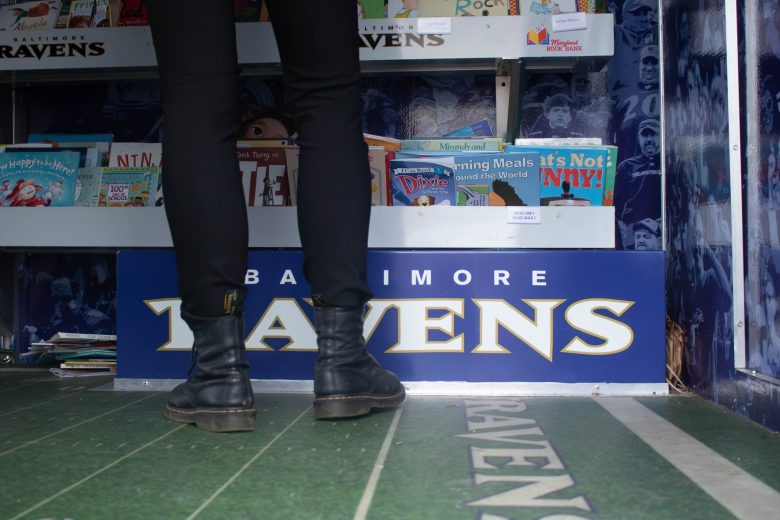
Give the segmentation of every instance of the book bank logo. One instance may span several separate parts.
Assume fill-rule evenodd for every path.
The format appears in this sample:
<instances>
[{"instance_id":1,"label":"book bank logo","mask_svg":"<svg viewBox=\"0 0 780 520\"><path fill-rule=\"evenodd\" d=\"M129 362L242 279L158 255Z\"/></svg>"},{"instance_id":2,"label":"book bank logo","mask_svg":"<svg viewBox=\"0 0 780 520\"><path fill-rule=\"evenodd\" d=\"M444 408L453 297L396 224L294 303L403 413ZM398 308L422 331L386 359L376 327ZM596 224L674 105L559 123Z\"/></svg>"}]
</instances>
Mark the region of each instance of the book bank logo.
<instances>
[{"instance_id":1,"label":"book bank logo","mask_svg":"<svg viewBox=\"0 0 780 520\"><path fill-rule=\"evenodd\" d=\"M542 24L533 29L529 30L527 34L527 45L549 45L550 41L549 33L547 28Z\"/></svg>"}]
</instances>

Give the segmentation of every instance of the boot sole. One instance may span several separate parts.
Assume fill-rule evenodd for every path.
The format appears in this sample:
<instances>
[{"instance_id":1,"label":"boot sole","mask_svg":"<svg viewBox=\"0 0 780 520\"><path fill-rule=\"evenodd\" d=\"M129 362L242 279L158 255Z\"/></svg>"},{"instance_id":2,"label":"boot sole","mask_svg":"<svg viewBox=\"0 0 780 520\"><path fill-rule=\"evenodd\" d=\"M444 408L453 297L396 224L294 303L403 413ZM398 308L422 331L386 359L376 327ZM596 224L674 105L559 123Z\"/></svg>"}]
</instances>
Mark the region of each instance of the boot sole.
<instances>
[{"instance_id":1,"label":"boot sole","mask_svg":"<svg viewBox=\"0 0 780 520\"><path fill-rule=\"evenodd\" d=\"M315 419L319 420L326 419L335 419L356 417L369 414L373 408L393 408L399 406L405 399L405 391L403 388L399 393L392 396L376 396L372 395L360 396L337 396L319 397L315 398L313 407Z\"/></svg>"},{"instance_id":2,"label":"boot sole","mask_svg":"<svg viewBox=\"0 0 780 520\"><path fill-rule=\"evenodd\" d=\"M256 409L229 409L221 410L199 409L181 409L166 403L163 413L166 418L172 421L180 423L194 424L199 428L211 432L225 432L256 431Z\"/></svg>"}]
</instances>

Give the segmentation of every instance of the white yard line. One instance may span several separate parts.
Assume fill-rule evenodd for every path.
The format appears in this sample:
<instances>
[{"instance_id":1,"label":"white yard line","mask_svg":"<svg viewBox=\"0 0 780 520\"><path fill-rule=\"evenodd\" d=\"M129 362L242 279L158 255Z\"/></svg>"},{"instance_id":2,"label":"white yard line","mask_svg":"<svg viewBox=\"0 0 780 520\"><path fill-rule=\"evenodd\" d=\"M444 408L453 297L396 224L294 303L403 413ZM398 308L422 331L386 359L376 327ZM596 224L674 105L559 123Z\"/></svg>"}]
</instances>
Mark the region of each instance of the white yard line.
<instances>
[{"instance_id":1,"label":"white yard line","mask_svg":"<svg viewBox=\"0 0 780 520\"><path fill-rule=\"evenodd\" d=\"M63 429L16 446L15 447L2 452L0 452L0 456L8 454L44 440L51 437L70 430L93 421L110 414L151 398L160 394L158 392L151 395L114 409Z\"/></svg>"},{"instance_id":2,"label":"white yard line","mask_svg":"<svg viewBox=\"0 0 780 520\"><path fill-rule=\"evenodd\" d=\"M396 432L402 411L402 408L398 408L395 413L378 456L355 514L352 520L365 520L373 499L392 441Z\"/></svg>"},{"instance_id":3,"label":"white yard line","mask_svg":"<svg viewBox=\"0 0 780 520\"><path fill-rule=\"evenodd\" d=\"M79 390L77 391L73 391L64 395L49 400L43 401L24 407L16 409L0 414L0 418L9 415L10 415L39 406L72 396L73 395L78 395L85 390Z\"/></svg>"},{"instance_id":4,"label":"white yard line","mask_svg":"<svg viewBox=\"0 0 780 520\"><path fill-rule=\"evenodd\" d=\"M204 502L186 519L191 520L197 516L207 507L231 484L254 462L264 453L283 435L303 417L312 407L309 406L295 419L289 424L270 441L256 454Z\"/></svg>"},{"instance_id":5,"label":"white yard line","mask_svg":"<svg viewBox=\"0 0 780 520\"><path fill-rule=\"evenodd\" d=\"M16 520L32 512L75 488L123 461L131 456L161 440L182 428L189 425L182 424L159 437L130 452L109 464L49 497L11 518L10 520Z\"/></svg>"},{"instance_id":6,"label":"white yard line","mask_svg":"<svg viewBox=\"0 0 780 520\"><path fill-rule=\"evenodd\" d=\"M597 402L664 458L712 497L716 501L738 518L742 519L765 518L776 518L780 507L780 492L774 489L746 472L699 441L632 398L594 398Z\"/></svg>"}]
</instances>

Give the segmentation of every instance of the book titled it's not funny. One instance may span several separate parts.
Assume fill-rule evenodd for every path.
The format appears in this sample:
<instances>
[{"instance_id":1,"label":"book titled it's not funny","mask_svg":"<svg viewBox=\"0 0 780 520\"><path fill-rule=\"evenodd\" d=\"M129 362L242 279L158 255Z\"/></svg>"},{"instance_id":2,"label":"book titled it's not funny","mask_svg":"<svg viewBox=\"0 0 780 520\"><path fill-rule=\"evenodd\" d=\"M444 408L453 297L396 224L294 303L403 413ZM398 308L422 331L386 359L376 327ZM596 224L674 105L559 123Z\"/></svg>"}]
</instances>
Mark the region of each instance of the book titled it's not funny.
<instances>
[{"instance_id":1,"label":"book titled it's not funny","mask_svg":"<svg viewBox=\"0 0 780 520\"><path fill-rule=\"evenodd\" d=\"M12 152L0 153L0 206L11 207L49 207L72 206L74 202L77 175L80 161L80 154L74 151L50 152Z\"/></svg>"}]
</instances>

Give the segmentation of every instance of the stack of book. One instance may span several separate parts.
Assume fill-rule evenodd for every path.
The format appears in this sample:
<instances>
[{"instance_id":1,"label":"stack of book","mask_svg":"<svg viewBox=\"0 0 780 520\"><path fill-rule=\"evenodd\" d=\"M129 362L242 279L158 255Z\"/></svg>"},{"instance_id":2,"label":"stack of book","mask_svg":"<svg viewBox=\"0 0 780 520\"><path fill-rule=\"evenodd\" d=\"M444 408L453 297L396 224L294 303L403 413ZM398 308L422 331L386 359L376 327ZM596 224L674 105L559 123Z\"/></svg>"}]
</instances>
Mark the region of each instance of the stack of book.
<instances>
[{"instance_id":1,"label":"stack of book","mask_svg":"<svg viewBox=\"0 0 780 520\"><path fill-rule=\"evenodd\" d=\"M101 375L114 374L116 369L116 335L88 334L64 332L58 332L46 341L31 343L28 352L21 354L22 358L31 357L37 357L37 363L46 365L57 364L49 370L59 376L70 377L89 375Z\"/></svg>"}]
</instances>

